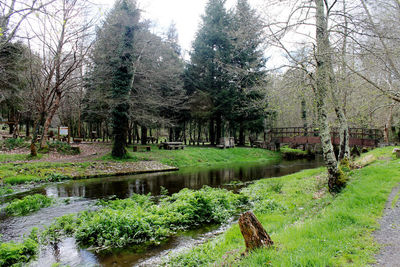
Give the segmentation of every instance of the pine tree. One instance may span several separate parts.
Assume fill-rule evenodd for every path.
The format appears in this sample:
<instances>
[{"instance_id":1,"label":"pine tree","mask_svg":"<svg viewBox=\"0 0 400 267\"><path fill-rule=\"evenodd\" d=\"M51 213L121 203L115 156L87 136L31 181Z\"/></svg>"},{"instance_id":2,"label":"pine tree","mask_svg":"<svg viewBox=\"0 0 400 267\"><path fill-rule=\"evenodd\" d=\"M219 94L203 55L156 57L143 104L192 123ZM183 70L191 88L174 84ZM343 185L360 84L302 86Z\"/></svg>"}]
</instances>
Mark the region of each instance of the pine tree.
<instances>
[{"instance_id":1,"label":"pine tree","mask_svg":"<svg viewBox=\"0 0 400 267\"><path fill-rule=\"evenodd\" d=\"M226 100L229 95L228 89L230 80L229 73L225 67L230 62L231 48L229 37L229 29L231 25L231 19L224 6L226 1L224 0L210 0L207 4L205 14L202 19L202 25L193 44L193 51L191 55L191 63L186 72L186 87L191 91L199 90L206 93L212 100L214 109L212 110L210 120L210 140L213 145L217 138L221 137L222 133L222 118L226 104Z\"/></svg>"},{"instance_id":2,"label":"pine tree","mask_svg":"<svg viewBox=\"0 0 400 267\"><path fill-rule=\"evenodd\" d=\"M262 21L254 9L252 9L247 0L238 0L233 16L232 25L230 33L230 37L232 45L232 59L231 63L233 86L236 87L232 91L233 98L234 103L232 103L233 108L231 112L232 125L239 124L239 144L244 145L244 132L246 129L257 132L261 131L264 126L264 120L268 114L266 110L267 106L265 98L265 90L261 87L265 86L265 66L266 60L263 54L263 44L264 42Z\"/></svg>"}]
</instances>

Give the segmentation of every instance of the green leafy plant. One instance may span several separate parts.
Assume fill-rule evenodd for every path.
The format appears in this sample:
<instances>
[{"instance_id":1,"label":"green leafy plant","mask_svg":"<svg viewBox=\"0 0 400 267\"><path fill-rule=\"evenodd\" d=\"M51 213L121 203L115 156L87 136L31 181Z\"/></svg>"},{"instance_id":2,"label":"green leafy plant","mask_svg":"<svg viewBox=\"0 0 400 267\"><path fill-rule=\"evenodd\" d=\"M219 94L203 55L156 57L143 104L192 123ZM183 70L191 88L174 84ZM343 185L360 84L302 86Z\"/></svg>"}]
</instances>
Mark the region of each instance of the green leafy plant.
<instances>
[{"instance_id":1,"label":"green leafy plant","mask_svg":"<svg viewBox=\"0 0 400 267\"><path fill-rule=\"evenodd\" d=\"M11 138L4 140L3 144L6 149L11 150L16 149L14 148L19 148L26 147L27 145L27 143L25 143L24 139L20 138Z\"/></svg>"},{"instance_id":2,"label":"green leafy plant","mask_svg":"<svg viewBox=\"0 0 400 267\"><path fill-rule=\"evenodd\" d=\"M72 147L70 144L58 141L53 141L55 142L47 142L48 151L49 150L56 151L61 154L71 155L75 155L80 154L80 150L79 147Z\"/></svg>"},{"instance_id":3,"label":"green leafy plant","mask_svg":"<svg viewBox=\"0 0 400 267\"><path fill-rule=\"evenodd\" d=\"M26 238L23 242L19 243L14 242L4 243L0 243L0 266L22 266L23 263L26 263L33 259L37 255L39 248L38 240L37 235L37 230L38 229L34 228L28 238Z\"/></svg>"},{"instance_id":4,"label":"green leafy plant","mask_svg":"<svg viewBox=\"0 0 400 267\"><path fill-rule=\"evenodd\" d=\"M21 216L29 214L39 210L42 208L50 206L53 202L53 199L43 195L39 194L34 194L36 195L28 196L24 197L23 199L17 200L12 201L5 209L5 210L8 215L15 216Z\"/></svg>"},{"instance_id":5,"label":"green leafy plant","mask_svg":"<svg viewBox=\"0 0 400 267\"><path fill-rule=\"evenodd\" d=\"M140 195L134 194L131 198L122 200L100 201L96 204L102 207L99 211L84 212L75 217L63 217L47 228L42 236L49 243L57 243L62 235L73 235L80 244L101 249L120 247L125 247L131 244L157 243L179 230L184 230L208 223L223 223L236 213L247 201L247 197L222 189L205 187L197 191L186 189L170 196L165 195L158 203L149 195Z\"/></svg>"},{"instance_id":6,"label":"green leafy plant","mask_svg":"<svg viewBox=\"0 0 400 267\"><path fill-rule=\"evenodd\" d=\"M10 194L14 192L14 190L8 185L3 185L5 186L0 186L0 196Z\"/></svg>"},{"instance_id":7,"label":"green leafy plant","mask_svg":"<svg viewBox=\"0 0 400 267\"><path fill-rule=\"evenodd\" d=\"M65 180L67 180L72 179L67 175L56 173L52 173L50 174L46 177L46 179L47 181L52 182L59 182Z\"/></svg>"}]
</instances>

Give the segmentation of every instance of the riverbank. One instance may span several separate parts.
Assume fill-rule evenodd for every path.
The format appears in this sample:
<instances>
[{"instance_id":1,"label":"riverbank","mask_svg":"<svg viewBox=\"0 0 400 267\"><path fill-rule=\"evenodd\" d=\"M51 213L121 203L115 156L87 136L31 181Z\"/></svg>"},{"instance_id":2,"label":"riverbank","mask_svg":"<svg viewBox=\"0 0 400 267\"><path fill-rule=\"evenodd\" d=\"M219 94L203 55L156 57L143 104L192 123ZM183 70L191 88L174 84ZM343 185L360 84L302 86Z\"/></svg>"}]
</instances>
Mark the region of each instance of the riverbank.
<instances>
[{"instance_id":1,"label":"riverbank","mask_svg":"<svg viewBox=\"0 0 400 267\"><path fill-rule=\"evenodd\" d=\"M281 160L280 154L275 152L256 148L238 148L222 150L214 148L204 147L187 147L183 150L159 150L156 145L152 145L152 152L130 152L128 158L121 160L113 159L108 153L96 158L91 157L87 162L81 157L81 161L77 161L71 156L68 157L68 162L60 161L59 158L52 156L53 161L48 159L43 155L40 160L35 159L22 161L19 161L27 155L3 154L1 158L8 163L2 163L0 167L0 184L5 185L12 185L28 183L53 182L64 180L72 179L95 178L109 176L117 176L144 173L152 172L173 171L183 167L196 167L207 166L224 163L249 162L269 162ZM102 144L100 149L104 150L104 145Z\"/></svg>"},{"instance_id":2,"label":"riverbank","mask_svg":"<svg viewBox=\"0 0 400 267\"><path fill-rule=\"evenodd\" d=\"M349 172L350 181L347 187L338 196L333 196L326 191L326 172L324 168L303 171L299 173L278 178L260 180L242 191L254 204L253 210L275 243L274 248L257 250L243 258L244 242L237 223L222 235L185 253L166 259L166 266L203 266L212 265L247 266L364 266L375 262L374 255L379 251L379 245L373 240L372 232L380 227L378 221L381 216L387 199L393 187L400 183L400 160L392 157L391 152L393 148L389 147L368 152L364 157L377 158L375 162L361 169L353 170Z\"/></svg>"},{"instance_id":3,"label":"riverbank","mask_svg":"<svg viewBox=\"0 0 400 267\"><path fill-rule=\"evenodd\" d=\"M188 146L181 150L161 150L155 145L151 145L151 152L130 152L131 159L143 161L151 160L158 161L164 164L180 168L185 167L196 167L207 166L224 163L249 162L267 162L276 161L281 159L280 153L258 148L238 147L227 149L220 149L212 147ZM132 151L131 145L128 149Z\"/></svg>"}]
</instances>

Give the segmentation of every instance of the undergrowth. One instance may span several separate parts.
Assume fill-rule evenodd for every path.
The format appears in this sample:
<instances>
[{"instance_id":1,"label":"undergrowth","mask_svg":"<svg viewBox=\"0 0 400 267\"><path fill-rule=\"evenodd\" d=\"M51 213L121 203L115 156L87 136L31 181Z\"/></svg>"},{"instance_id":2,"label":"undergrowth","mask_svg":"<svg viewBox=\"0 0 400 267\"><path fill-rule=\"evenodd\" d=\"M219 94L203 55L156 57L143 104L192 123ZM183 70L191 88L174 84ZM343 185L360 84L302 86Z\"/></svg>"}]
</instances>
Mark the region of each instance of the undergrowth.
<instances>
[{"instance_id":1,"label":"undergrowth","mask_svg":"<svg viewBox=\"0 0 400 267\"><path fill-rule=\"evenodd\" d=\"M7 215L14 216L21 216L29 214L39 210L42 208L50 206L53 202L53 199L43 195L39 194L34 194L36 195L28 196L24 197L24 198L19 200L15 200L8 204L8 205L5 209Z\"/></svg>"},{"instance_id":2,"label":"undergrowth","mask_svg":"<svg viewBox=\"0 0 400 267\"><path fill-rule=\"evenodd\" d=\"M37 229L35 227L29 236L25 238L23 242L16 242L0 243L0 266L22 266L23 263L26 263L35 258L38 252L39 248L37 233Z\"/></svg>"},{"instance_id":3,"label":"undergrowth","mask_svg":"<svg viewBox=\"0 0 400 267\"><path fill-rule=\"evenodd\" d=\"M102 207L99 211L84 212L75 217L67 216L62 217L44 231L42 238L44 242L55 243L64 235L73 235L81 245L94 247L98 249L125 247L132 244L157 243L178 231L195 228L203 224L216 223L222 223L228 220L233 214L237 213L239 208L247 202L247 198L223 189L217 189L205 187L197 191L185 189L171 196L164 196L157 205L149 195L134 195L128 199L99 202Z\"/></svg>"}]
</instances>

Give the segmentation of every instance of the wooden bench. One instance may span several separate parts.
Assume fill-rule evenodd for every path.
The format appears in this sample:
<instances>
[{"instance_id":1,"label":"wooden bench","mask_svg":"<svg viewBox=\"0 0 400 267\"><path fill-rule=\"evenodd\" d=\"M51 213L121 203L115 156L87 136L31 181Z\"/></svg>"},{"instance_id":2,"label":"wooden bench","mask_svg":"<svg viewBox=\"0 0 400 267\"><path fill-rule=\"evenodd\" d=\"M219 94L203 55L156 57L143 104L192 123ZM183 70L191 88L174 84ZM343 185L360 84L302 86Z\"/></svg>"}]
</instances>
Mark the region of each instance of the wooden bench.
<instances>
[{"instance_id":1,"label":"wooden bench","mask_svg":"<svg viewBox=\"0 0 400 267\"><path fill-rule=\"evenodd\" d=\"M83 139L82 138L78 138L74 137L73 140L74 143L78 143L78 144L82 142Z\"/></svg>"},{"instance_id":2,"label":"wooden bench","mask_svg":"<svg viewBox=\"0 0 400 267\"><path fill-rule=\"evenodd\" d=\"M161 149L170 150L177 149L184 149L185 146L184 146L182 142L163 142L158 146L160 150Z\"/></svg>"},{"instance_id":3,"label":"wooden bench","mask_svg":"<svg viewBox=\"0 0 400 267\"><path fill-rule=\"evenodd\" d=\"M151 147L149 146L133 146L133 152L143 151L144 152L149 152L151 151Z\"/></svg>"}]
</instances>

